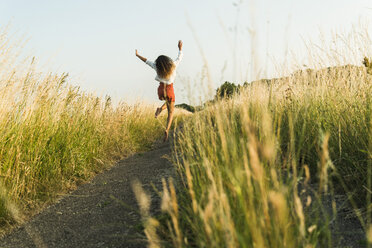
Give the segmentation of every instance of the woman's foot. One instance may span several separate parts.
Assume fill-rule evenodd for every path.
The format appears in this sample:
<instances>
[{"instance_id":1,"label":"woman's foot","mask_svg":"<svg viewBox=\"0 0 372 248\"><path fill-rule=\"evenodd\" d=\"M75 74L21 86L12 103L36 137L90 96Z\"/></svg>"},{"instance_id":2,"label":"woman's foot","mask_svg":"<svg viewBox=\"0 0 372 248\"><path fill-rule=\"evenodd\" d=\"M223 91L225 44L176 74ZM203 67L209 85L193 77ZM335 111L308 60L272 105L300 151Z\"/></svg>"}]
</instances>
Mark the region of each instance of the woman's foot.
<instances>
[{"instance_id":1,"label":"woman's foot","mask_svg":"<svg viewBox=\"0 0 372 248\"><path fill-rule=\"evenodd\" d=\"M155 118L157 118L161 112L162 110L162 108L161 107L157 108L157 109L155 113Z\"/></svg>"},{"instance_id":2,"label":"woman's foot","mask_svg":"<svg viewBox=\"0 0 372 248\"><path fill-rule=\"evenodd\" d=\"M163 142L166 142L168 139L168 131L165 131L165 133L164 137Z\"/></svg>"}]
</instances>

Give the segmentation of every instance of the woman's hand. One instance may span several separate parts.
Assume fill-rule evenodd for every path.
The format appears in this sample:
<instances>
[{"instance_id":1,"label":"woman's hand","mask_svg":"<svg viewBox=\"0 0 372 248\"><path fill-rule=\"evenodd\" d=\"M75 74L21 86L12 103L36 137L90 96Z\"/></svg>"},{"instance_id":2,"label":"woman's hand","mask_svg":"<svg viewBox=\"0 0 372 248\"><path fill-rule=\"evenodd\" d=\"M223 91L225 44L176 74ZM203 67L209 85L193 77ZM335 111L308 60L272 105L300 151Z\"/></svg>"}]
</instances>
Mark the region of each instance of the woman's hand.
<instances>
[{"instance_id":1,"label":"woman's hand","mask_svg":"<svg viewBox=\"0 0 372 248\"><path fill-rule=\"evenodd\" d=\"M135 55L144 62L148 61L147 60L146 58L141 56L140 54L139 56L137 49L135 51Z\"/></svg>"},{"instance_id":2,"label":"woman's hand","mask_svg":"<svg viewBox=\"0 0 372 248\"><path fill-rule=\"evenodd\" d=\"M179 50L182 50L183 43L182 40L179 40L178 45Z\"/></svg>"}]
</instances>

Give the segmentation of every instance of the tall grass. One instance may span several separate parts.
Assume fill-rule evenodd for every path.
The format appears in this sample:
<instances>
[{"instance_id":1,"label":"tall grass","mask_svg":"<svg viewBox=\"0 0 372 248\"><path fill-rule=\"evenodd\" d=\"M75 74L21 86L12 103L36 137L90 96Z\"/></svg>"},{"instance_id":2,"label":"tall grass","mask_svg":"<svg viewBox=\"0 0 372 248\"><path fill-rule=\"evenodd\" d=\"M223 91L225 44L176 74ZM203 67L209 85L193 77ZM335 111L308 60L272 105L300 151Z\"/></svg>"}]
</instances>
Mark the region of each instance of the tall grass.
<instances>
[{"instance_id":1,"label":"tall grass","mask_svg":"<svg viewBox=\"0 0 372 248\"><path fill-rule=\"evenodd\" d=\"M20 51L3 29L0 38L0 223L6 223L21 219L25 210L34 209L53 199L58 194L72 188L79 182L89 179L96 173L121 158L137 151L148 149L159 136L163 134L160 122L154 118L154 109L151 105L141 103L129 105L122 102L114 106L109 97L102 98L82 91L77 87L72 86L66 82L67 74L58 75L50 73L39 73L34 59L23 59L17 55Z\"/></svg>"},{"instance_id":2,"label":"tall grass","mask_svg":"<svg viewBox=\"0 0 372 248\"><path fill-rule=\"evenodd\" d=\"M331 235L323 218L328 218L321 212L320 195L333 189L332 185L337 184L350 195L355 206L371 210L370 202L364 206L368 194L371 152L368 147L372 140L371 131L371 111L372 79L363 67L346 66L312 73L296 73L286 78L276 80L269 85L265 83L255 83L231 100L223 100L210 107L185 123L175 146L175 152L186 193L174 199L179 204L172 204L172 197L163 197L165 210L171 217L168 224L173 244L177 247L295 247L332 246ZM359 214L360 219L367 231L366 215ZM169 188L165 185L163 194L168 195Z\"/></svg>"},{"instance_id":3,"label":"tall grass","mask_svg":"<svg viewBox=\"0 0 372 248\"><path fill-rule=\"evenodd\" d=\"M323 195L334 191L346 193L366 233L366 239L371 240L371 173L372 113L371 109L372 79L365 67L347 65L315 70L302 70L282 78L254 82L232 99L221 100L195 115L183 124L182 130L177 134L174 150L175 158L184 188L176 195L173 182L164 182L162 198L162 209L169 217L162 226L149 217L147 224L150 246L157 247L163 245L161 237L171 243L173 247L330 247L334 245L327 212L322 203Z\"/></svg>"}]
</instances>

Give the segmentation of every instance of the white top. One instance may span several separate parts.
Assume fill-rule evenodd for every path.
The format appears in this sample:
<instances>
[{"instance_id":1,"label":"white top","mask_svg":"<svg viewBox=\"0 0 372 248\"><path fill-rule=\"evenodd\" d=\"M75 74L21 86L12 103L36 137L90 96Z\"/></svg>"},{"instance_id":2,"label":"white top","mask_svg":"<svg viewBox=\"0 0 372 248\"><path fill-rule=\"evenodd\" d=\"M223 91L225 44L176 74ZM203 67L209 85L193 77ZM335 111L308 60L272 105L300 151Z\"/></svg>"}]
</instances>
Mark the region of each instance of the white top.
<instances>
[{"instance_id":1,"label":"white top","mask_svg":"<svg viewBox=\"0 0 372 248\"><path fill-rule=\"evenodd\" d=\"M166 84L170 84L175 82L174 81L176 77L176 70L179 64L182 59L183 55L183 53L180 49L178 55L178 57L172 62L175 64L175 68L171 75L170 74L169 79L166 79L162 78L157 74L155 78L156 81L162 82ZM145 63L149 65L151 67L156 71L156 64L153 62L147 59Z\"/></svg>"}]
</instances>

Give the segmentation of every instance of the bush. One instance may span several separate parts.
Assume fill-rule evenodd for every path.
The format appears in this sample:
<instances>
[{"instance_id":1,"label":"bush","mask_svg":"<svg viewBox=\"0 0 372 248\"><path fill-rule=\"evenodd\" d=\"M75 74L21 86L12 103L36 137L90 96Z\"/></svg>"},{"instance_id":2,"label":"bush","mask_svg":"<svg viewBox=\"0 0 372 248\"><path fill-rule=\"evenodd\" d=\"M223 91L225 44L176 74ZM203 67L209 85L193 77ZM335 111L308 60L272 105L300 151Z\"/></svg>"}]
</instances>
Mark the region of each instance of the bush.
<instances>
[{"instance_id":1,"label":"bush","mask_svg":"<svg viewBox=\"0 0 372 248\"><path fill-rule=\"evenodd\" d=\"M193 113L195 112L195 107L187 104L186 103L182 103L182 104L175 105L176 108L181 108Z\"/></svg>"},{"instance_id":2,"label":"bush","mask_svg":"<svg viewBox=\"0 0 372 248\"><path fill-rule=\"evenodd\" d=\"M367 73L372 75L372 63L369 61L371 60L366 57L364 57L363 63L367 70Z\"/></svg>"},{"instance_id":3,"label":"bush","mask_svg":"<svg viewBox=\"0 0 372 248\"><path fill-rule=\"evenodd\" d=\"M240 85L237 86L233 83L231 83L227 81L219 87L216 91L216 97L214 98L219 99L228 98L232 97L235 93L239 92L240 88Z\"/></svg>"}]
</instances>

